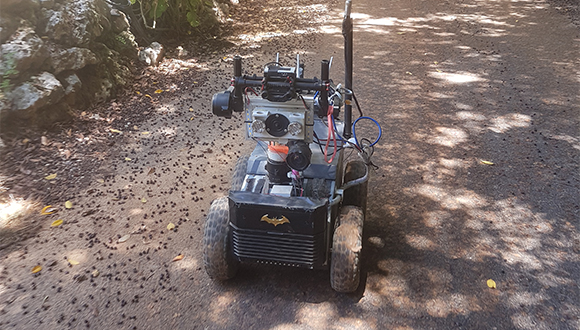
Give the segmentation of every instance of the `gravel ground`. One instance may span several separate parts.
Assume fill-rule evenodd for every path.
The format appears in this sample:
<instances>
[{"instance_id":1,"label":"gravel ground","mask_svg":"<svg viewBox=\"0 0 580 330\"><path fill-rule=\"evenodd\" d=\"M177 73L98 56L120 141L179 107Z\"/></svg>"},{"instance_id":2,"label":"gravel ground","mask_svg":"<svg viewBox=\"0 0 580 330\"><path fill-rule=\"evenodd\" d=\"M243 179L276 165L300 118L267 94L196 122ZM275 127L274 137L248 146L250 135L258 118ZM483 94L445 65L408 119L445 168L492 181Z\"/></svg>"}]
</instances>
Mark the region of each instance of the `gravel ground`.
<instances>
[{"instance_id":1,"label":"gravel ground","mask_svg":"<svg viewBox=\"0 0 580 330\"><path fill-rule=\"evenodd\" d=\"M2 199L33 201L28 217L13 219L0 237L0 329L132 328L136 329L580 329L580 259L579 97L578 62L580 31L572 22L577 22L578 4L572 1L530 2L486 2L399 0L386 3L377 0L355 1L355 90L365 113L379 120L385 132L373 159L379 167L372 175L364 236L364 281L355 295L336 294L329 286L328 273L252 265L244 266L235 280L221 284L210 281L201 266L201 230L210 201L225 194L234 160L254 146L243 138L240 116L229 120L213 117L208 107L212 94L228 87L233 54L245 55L245 69L255 73L279 51L284 62L292 63L296 51L307 61L306 76L317 75L320 59L335 56L334 79L341 82L340 14L342 2L264 1L240 1L227 37L199 47L184 40L185 58L173 53L157 68L144 69L131 89L118 99L81 113L74 124L39 133L24 131L10 136L1 161ZM40 216L40 209L49 204L59 212ZM360 127L361 134L373 135L371 127ZM488 279L495 280L496 289L488 287Z\"/></svg>"}]
</instances>

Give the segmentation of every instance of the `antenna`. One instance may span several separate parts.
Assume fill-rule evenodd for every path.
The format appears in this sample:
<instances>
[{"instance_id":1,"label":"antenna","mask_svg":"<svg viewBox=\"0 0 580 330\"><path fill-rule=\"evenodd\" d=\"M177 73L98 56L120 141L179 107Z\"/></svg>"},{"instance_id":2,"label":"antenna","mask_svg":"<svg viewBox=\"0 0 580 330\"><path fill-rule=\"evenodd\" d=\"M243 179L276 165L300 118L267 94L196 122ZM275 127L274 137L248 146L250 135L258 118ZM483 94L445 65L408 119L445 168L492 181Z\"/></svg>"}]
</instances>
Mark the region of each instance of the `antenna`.
<instances>
[{"instance_id":1,"label":"antenna","mask_svg":"<svg viewBox=\"0 0 580 330\"><path fill-rule=\"evenodd\" d=\"M297 52L296 59L296 74L298 78L301 78L300 69L300 56Z\"/></svg>"}]
</instances>

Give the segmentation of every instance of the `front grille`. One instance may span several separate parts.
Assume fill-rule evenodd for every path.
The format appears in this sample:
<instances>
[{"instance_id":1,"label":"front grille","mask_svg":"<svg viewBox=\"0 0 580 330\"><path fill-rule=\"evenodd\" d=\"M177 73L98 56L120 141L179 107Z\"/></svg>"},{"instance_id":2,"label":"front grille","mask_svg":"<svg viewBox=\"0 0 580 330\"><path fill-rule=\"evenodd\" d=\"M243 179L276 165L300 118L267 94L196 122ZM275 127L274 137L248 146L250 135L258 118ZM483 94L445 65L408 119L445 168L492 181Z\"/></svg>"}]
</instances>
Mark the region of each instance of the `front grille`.
<instances>
[{"instance_id":1,"label":"front grille","mask_svg":"<svg viewBox=\"0 0 580 330\"><path fill-rule=\"evenodd\" d=\"M313 236L288 233L275 233L260 231L239 229L232 225L233 229L232 233L233 251L235 255L243 261L245 260L256 261L262 263L299 267L316 268L322 264L324 260L325 251L323 247L323 234Z\"/></svg>"}]
</instances>

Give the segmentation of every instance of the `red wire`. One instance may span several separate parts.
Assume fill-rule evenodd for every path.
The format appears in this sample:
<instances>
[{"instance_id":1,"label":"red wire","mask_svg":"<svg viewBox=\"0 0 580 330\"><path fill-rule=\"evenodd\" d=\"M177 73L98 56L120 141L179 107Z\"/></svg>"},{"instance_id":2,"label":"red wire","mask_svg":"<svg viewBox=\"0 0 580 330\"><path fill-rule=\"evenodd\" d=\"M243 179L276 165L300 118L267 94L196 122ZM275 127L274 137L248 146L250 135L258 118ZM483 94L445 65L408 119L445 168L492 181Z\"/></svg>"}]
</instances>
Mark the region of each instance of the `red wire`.
<instances>
[{"instance_id":1,"label":"red wire","mask_svg":"<svg viewBox=\"0 0 580 330\"><path fill-rule=\"evenodd\" d=\"M326 141L324 153L325 159L326 162L330 164L334 159L336 155L337 151L336 137L333 126L332 122L333 110L333 106L329 105L327 113L328 129L327 141ZM334 151L332 156L329 161L328 159L328 148L331 140L333 143Z\"/></svg>"}]
</instances>

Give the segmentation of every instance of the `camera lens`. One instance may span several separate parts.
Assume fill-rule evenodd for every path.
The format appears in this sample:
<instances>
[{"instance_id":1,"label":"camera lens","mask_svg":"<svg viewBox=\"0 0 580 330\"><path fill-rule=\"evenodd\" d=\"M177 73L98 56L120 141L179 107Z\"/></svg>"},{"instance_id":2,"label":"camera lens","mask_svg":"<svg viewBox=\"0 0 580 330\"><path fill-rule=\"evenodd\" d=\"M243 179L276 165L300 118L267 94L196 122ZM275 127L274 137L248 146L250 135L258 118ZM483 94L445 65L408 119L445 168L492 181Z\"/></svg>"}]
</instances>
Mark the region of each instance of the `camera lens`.
<instances>
[{"instance_id":1,"label":"camera lens","mask_svg":"<svg viewBox=\"0 0 580 330\"><path fill-rule=\"evenodd\" d=\"M265 122L266 126L266 131L271 135L275 137L281 137L287 134L288 129L287 129L290 122L286 116L279 114L273 114L267 117Z\"/></svg>"},{"instance_id":2,"label":"camera lens","mask_svg":"<svg viewBox=\"0 0 580 330\"><path fill-rule=\"evenodd\" d=\"M298 171L302 171L307 168L310 164L312 153L307 143L303 141L291 141L287 143L288 147L288 154L286 160L286 162L290 168Z\"/></svg>"},{"instance_id":3,"label":"camera lens","mask_svg":"<svg viewBox=\"0 0 580 330\"><path fill-rule=\"evenodd\" d=\"M212 110L215 115L228 118L231 118L232 114L232 108L230 103L231 97L231 90L226 90L226 91L219 93L214 94L212 101Z\"/></svg>"}]
</instances>

